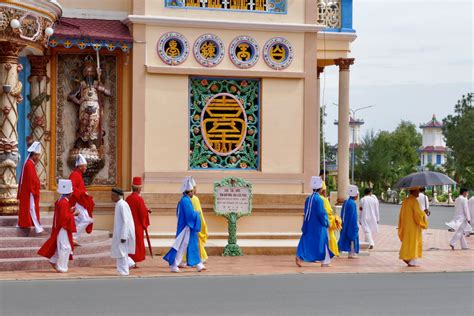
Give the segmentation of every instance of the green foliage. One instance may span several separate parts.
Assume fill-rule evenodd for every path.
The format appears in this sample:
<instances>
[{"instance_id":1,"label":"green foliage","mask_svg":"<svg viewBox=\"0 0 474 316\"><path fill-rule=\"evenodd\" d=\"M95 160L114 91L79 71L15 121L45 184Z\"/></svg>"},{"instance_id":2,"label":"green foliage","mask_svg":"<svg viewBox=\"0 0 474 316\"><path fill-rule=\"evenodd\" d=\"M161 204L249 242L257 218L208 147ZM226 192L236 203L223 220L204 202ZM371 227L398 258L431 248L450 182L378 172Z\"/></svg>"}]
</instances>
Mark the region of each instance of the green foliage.
<instances>
[{"instance_id":1,"label":"green foliage","mask_svg":"<svg viewBox=\"0 0 474 316\"><path fill-rule=\"evenodd\" d=\"M369 132L364 136L362 144L356 151L356 160L355 177L357 182L374 188L375 193L385 192L388 188L393 186L399 179L411 173L416 172L416 168L419 164L419 158L417 150L421 145L421 134L417 132L415 124L402 120L394 132L381 131L376 134L372 131Z\"/></svg>"},{"instance_id":2,"label":"green foliage","mask_svg":"<svg viewBox=\"0 0 474 316\"><path fill-rule=\"evenodd\" d=\"M447 116L443 121L443 133L445 137L447 146L450 150L445 168L450 175L454 176L457 182L468 187L474 187L474 108L472 102L474 93L469 93L463 96L457 103L454 110L455 114Z\"/></svg>"}]
</instances>

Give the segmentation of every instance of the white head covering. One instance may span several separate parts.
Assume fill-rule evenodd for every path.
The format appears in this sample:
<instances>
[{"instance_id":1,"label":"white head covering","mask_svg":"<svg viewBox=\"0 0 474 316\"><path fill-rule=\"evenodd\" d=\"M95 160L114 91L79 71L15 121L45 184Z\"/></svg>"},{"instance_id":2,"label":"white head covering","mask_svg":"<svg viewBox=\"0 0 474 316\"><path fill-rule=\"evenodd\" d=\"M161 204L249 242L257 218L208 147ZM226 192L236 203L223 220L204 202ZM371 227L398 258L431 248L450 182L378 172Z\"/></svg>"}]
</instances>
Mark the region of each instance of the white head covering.
<instances>
[{"instance_id":1,"label":"white head covering","mask_svg":"<svg viewBox=\"0 0 474 316\"><path fill-rule=\"evenodd\" d=\"M315 190L322 188L323 184L322 178L318 176L312 176L311 181L311 187L314 191Z\"/></svg>"},{"instance_id":2,"label":"white head covering","mask_svg":"<svg viewBox=\"0 0 474 316\"><path fill-rule=\"evenodd\" d=\"M185 178L184 178L181 189L181 192L184 193L185 191L189 191L193 190L194 186L193 188L191 177L187 177Z\"/></svg>"},{"instance_id":3,"label":"white head covering","mask_svg":"<svg viewBox=\"0 0 474 316\"><path fill-rule=\"evenodd\" d=\"M32 153L41 154L41 146L40 142L36 141L27 149L28 154L29 153Z\"/></svg>"},{"instance_id":4,"label":"white head covering","mask_svg":"<svg viewBox=\"0 0 474 316\"><path fill-rule=\"evenodd\" d=\"M351 197L355 197L359 194L358 187L355 185L349 185L347 190L347 194Z\"/></svg>"},{"instance_id":5,"label":"white head covering","mask_svg":"<svg viewBox=\"0 0 474 316\"><path fill-rule=\"evenodd\" d=\"M58 183L58 187L57 192L61 194L69 194L73 192L72 184L71 180L65 179L60 179Z\"/></svg>"},{"instance_id":6,"label":"white head covering","mask_svg":"<svg viewBox=\"0 0 474 316\"><path fill-rule=\"evenodd\" d=\"M76 161L75 166L87 165L87 160L85 158L82 154L78 154L76 158Z\"/></svg>"},{"instance_id":7,"label":"white head covering","mask_svg":"<svg viewBox=\"0 0 474 316\"><path fill-rule=\"evenodd\" d=\"M190 178L191 184L193 187L193 188L196 187L197 184L196 183L195 179L191 176Z\"/></svg>"}]
</instances>

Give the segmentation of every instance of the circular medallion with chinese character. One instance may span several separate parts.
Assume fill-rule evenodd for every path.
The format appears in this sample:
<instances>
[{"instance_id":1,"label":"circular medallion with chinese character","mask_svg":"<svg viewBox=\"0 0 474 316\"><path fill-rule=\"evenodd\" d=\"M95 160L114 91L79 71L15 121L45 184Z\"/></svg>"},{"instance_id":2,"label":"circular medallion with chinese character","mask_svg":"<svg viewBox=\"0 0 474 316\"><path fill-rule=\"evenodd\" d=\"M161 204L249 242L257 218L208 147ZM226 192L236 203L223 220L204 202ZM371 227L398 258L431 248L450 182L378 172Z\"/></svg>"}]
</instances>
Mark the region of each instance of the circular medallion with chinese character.
<instances>
[{"instance_id":1,"label":"circular medallion with chinese character","mask_svg":"<svg viewBox=\"0 0 474 316\"><path fill-rule=\"evenodd\" d=\"M276 37L267 41L264 47L263 51L263 55L264 59L268 66L274 69L279 70L287 68L292 62L294 57L294 53L293 48L288 40L280 37Z\"/></svg>"},{"instance_id":2,"label":"circular medallion with chinese character","mask_svg":"<svg viewBox=\"0 0 474 316\"><path fill-rule=\"evenodd\" d=\"M169 65L178 65L184 62L187 58L189 54L189 45L187 40L182 34L174 32L170 32L164 34L159 40L157 44L157 50L158 54L162 61Z\"/></svg>"},{"instance_id":3,"label":"circular medallion with chinese character","mask_svg":"<svg viewBox=\"0 0 474 316\"><path fill-rule=\"evenodd\" d=\"M212 34L206 34L199 37L195 42L193 51L196 59L201 65L208 67L213 67L219 64L222 60L224 56L224 50L225 50L223 42L216 36Z\"/></svg>"},{"instance_id":4,"label":"circular medallion with chinese character","mask_svg":"<svg viewBox=\"0 0 474 316\"><path fill-rule=\"evenodd\" d=\"M242 68L249 68L255 65L259 58L259 49L258 44L255 39L247 36L239 36L232 41L229 48L229 53L231 60L237 67Z\"/></svg>"},{"instance_id":5,"label":"circular medallion with chinese character","mask_svg":"<svg viewBox=\"0 0 474 316\"><path fill-rule=\"evenodd\" d=\"M219 93L207 100L206 104L201 113L201 127L203 138L206 144L211 151L220 156L228 156L241 149L243 143L247 132L247 116L241 101L234 95L227 93Z\"/></svg>"}]
</instances>

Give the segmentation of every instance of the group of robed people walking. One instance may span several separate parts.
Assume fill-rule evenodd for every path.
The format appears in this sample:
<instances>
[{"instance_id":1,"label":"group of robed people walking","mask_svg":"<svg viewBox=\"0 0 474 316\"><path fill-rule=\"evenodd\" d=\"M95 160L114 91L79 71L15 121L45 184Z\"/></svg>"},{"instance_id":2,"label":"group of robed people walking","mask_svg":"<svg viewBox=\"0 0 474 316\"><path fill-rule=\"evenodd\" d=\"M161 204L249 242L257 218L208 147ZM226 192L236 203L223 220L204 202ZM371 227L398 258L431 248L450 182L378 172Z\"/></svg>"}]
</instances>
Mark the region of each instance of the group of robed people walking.
<instances>
[{"instance_id":1,"label":"group of robed people walking","mask_svg":"<svg viewBox=\"0 0 474 316\"><path fill-rule=\"evenodd\" d=\"M312 194L305 201L302 233L297 249L296 264L301 267L303 262L321 262L321 267L328 267L333 256L339 256L341 252L348 252L348 259L356 259L359 252L359 224L365 235L365 239L371 250L375 246L373 234L378 232L380 217L378 198L369 189L365 189L364 196L360 201L360 215L358 215L356 202L359 196L358 186L349 185L347 192L348 198L343 202L340 216L334 212L326 195L326 186L322 177L311 177ZM87 169L87 161L80 153L76 160L75 168L68 179L59 179L58 184L58 192L61 196L55 203L51 235L37 253L49 259L50 264L59 272L68 272L68 261L73 257L74 246L80 246L78 241L84 232L90 234L93 228L94 199L87 192L82 176ZM137 268L137 263L145 261L146 250L144 242L144 235L150 224L149 215L150 211L141 195L142 179L134 176L132 183L132 192L124 201L124 191L119 188L112 188L111 198L115 205L111 252L111 257L116 259L117 272L121 275L129 275L129 268ZM205 247L208 236L207 226L199 199L196 195L196 181L191 177L185 177L181 189L182 196L176 207L177 224L176 237L170 249L163 258L168 262L171 272L178 272L186 266L195 267L199 272L206 269L204 264L208 258ZM410 194L402 203L399 216L398 233L401 244L399 258L409 266L418 266L417 259L422 258L422 229L428 228L429 202L421 187L409 188ZM35 168L41 153L40 142L34 142L28 149L28 158L23 167L20 179L18 194L20 205L18 225L21 229L33 227L38 234L44 233L39 214L40 184ZM474 197L467 201L467 190L461 188L461 194L456 200L456 212L454 220L446 224L454 229L455 233L449 245L454 249L455 243L459 240L463 249L468 249L467 243L464 237L471 229L470 223L471 217L469 210L474 213ZM339 231L339 241L335 234Z\"/></svg>"}]
</instances>

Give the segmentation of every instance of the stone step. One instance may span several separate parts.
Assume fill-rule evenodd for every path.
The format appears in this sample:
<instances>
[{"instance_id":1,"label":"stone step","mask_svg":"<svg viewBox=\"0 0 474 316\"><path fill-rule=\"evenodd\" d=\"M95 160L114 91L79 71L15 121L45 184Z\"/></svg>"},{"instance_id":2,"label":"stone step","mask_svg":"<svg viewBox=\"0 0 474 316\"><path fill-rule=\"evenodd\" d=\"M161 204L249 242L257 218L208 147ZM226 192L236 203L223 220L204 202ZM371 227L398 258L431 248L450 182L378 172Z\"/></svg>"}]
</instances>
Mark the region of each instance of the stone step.
<instances>
[{"instance_id":1,"label":"stone step","mask_svg":"<svg viewBox=\"0 0 474 316\"><path fill-rule=\"evenodd\" d=\"M4 259L0 259L0 271L28 270L52 269L50 265L47 258L42 257L38 256L33 258L22 258ZM114 259L110 258L110 252L101 252L101 253L78 255L74 256L74 260L69 262L69 267L97 266L104 265L110 265L115 263Z\"/></svg>"},{"instance_id":2,"label":"stone step","mask_svg":"<svg viewBox=\"0 0 474 316\"><path fill-rule=\"evenodd\" d=\"M51 227L47 227L43 226L44 230L44 232L39 234L35 232L35 228L29 228L7 227L0 227L0 238L9 237L47 237L50 235L51 231Z\"/></svg>"},{"instance_id":3,"label":"stone step","mask_svg":"<svg viewBox=\"0 0 474 316\"><path fill-rule=\"evenodd\" d=\"M245 233L237 233L237 239L295 239L299 239L302 233L284 232L247 232L249 233L243 232ZM163 239L173 239L175 236L175 232L160 232L156 233L149 233L150 238ZM208 240L213 239L228 239L228 233L221 232L219 233L209 233Z\"/></svg>"},{"instance_id":4,"label":"stone step","mask_svg":"<svg viewBox=\"0 0 474 316\"><path fill-rule=\"evenodd\" d=\"M33 258L38 256L37 253L40 247L12 247L8 248L0 248L0 259L15 258ZM74 255L81 255L97 253L104 253L110 250L111 244L111 240L102 241L102 242L82 244L82 246L78 247L76 246L74 250Z\"/></svg>"},{"instance_id":5,"label":"stone step","mask_svg":"<svg viewBox=\"0 0 474 316\"><path fill-rule=\"evenodd\" d=\"M0 216L0 227L16 227L16 226L18 222L18 216ZM48 226L52 225L53 217L49 215L46 215L40 214L40 221L42 225L46 225Z\"/></svg>"},{"instance_id":6,"label":"stone step","mask_svg":"<svg viewBox=\"0 0 474 316\"><path fill-rule=\"evenodd\" d=\"M41 247L44 242L49 238L49 234L48 236L34 237L4 237L0 238L0 248L8 248L31 247ZM107 241L110 237L110 233L107 231L94 230L91 234L83 234L79 242L83 244L90 243Z\"/></svg>"}]
</instances>

